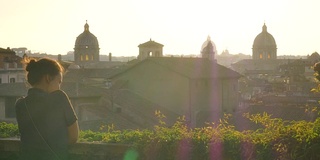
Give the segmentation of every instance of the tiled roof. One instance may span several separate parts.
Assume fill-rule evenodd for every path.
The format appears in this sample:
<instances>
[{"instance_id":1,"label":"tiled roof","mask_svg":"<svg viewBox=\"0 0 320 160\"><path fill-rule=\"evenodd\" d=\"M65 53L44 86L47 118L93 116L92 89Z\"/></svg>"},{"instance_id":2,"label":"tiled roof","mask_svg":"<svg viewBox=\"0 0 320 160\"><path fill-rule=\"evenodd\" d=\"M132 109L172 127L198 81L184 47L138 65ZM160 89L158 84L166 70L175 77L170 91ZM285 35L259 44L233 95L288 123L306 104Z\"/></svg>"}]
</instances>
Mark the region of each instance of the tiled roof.
<instances>
[{"instance_id":1,"label":"tiled roof","mask_svg":"<svg viewBox=\"0 0 320 160\"><path fill-rule=\"evenodd\" d=\"M169 57L151 57L133 65L122 72L112 76L113 77L123 73L138 65L142 65L146 62L151 62L160 66L168 69L172 71L192 79L203 78L238 78L242 76L237 72L230 69L224 66L220 65L205 58L191 58Z\"/></svg>"},{"instance_id":2,"label":"tiled roof","mask_svg":"<svg viewBox=\"0 0 320 160\"><path fill-rule=\"evenodd\" d=\"M85 61L81 62L78 62L76 63L84 68L97 69L104 69L116 67L121 66L126 64L126 62L114 61L104 61L90 62Z\"/></svg>"},{"instance_id":3,"label":"tiled roof","mask_svg":"<svg viewBox=\"0 0 320 160\"><path fill-rule=\"evenodd\" d=\"M120 90L120 91L116 96L114 102L124 108L122 109L127 111L131 116L138 117L136 123L137 123L144 127L151 128L155 125L157 125L159 120L155 115L155 111L159 111L165 115L166 117L164 121L169 125L172 125L180 115L168 110L163 107L156 104L143 97L138 94L128 90ZM129 115L128 113L127 116ZM141 121L138 120L140 119Z\"/></svg>"},{"instance_id":4,"label":"tiled roof","mask_svg":"<svg viewBox=\"0 0 320 160\"><path fill-rule=\"evenodd\" d=\"M246 70L242 73L246 75L255 74L276 74L277 72L277 70L269 70L265 69L267 70Z\"/></svg>"},{"instance_id":5,"label":"tiled roof","mask_svg":"<svg viewBox=\"0 0 320 160\"><path fill-rule=\"evenodd\" d=\"M113 95L114 107L120 107L122 112L118 113L112 112L112 107L110 101L110 95L106 94L101 100L101 105L94 107L88 107L88 111L90 111L96 115L100 117L99 120L88 122L83 122L86 129L97 129L101 124L108 125L114 125L116 129L152 129L155 125L159 125L158 120L159 120L155 115L155 111L161 111L166 117L164 120L168 126L172 125L180 115L178 115L156 104L155 104L139 95L131 91L122 88L114 91Z\"/></svg>"},{"instance_id":6,"label":"tiled roof","mask_svg":"<svg viewBox=\"0 0 320 160\"><path fill-rule=\"evenodd\" d=\"M97 87L90 86L80 83L67 82L63 82L61 86L61 89L65 91L68 95L68 96L72 98L73 97L98 97L102 96L102 94L106 92L106 89L101 88Z\"/></svg>"},{"instance_id":7,"label":"tiled roof","mask_svg":"<svg viewBox=\"0 0 320 160\"><path fill-rule=\"evenodd\" d=\"M9 49L0 48L0 53L3 54L14 54L15 56L15 52L8 48Z\"/></svg>"},{"instance_id":8,"label":"tiled roof","mask_svg":"<svg viewBox=\"0 0 320 160\"><path fill-rule=\"evenodd\" d=\"M266 65L268 66L272 66L277 65L286 64L293 61L294 60L286 59L275 59L265 60L255 59L257 60L251 59L243 59L237 62L232 64L232 66L245 65L248 67L246 68L250 68L262 66L262 67Z\"/></svg>"},{"instance_id":9,"label":"tiled roof","mask_svg":"<svg viewBox=\"0 0 320 160\"><path fill-rule=\"evenodd\" d=\"M112 75L122 71L125 66L121 66L123 67L104 69L86 69L80 68L82 69L76 69L68 70L64 76L63 80L66 84L66 82L71 82L75 83L77 82L92 86L103 88L105 88L107 79Z\"/></svg>"},{"instance_id":10,"label":"tiled roof","mask_svg":"<svg viewBox=\"0 0 320 160\"><path fill-rule=\"evenodd\" d=\"M12 96L16 97L25 96L27 93L28 85L25 83L2 83L4 84L0 84L0 96L4 97L5 96L9 97Z\"/></svg>"},{"instance_id":11,"label":"tiled roof","mask_svg":"<svg viewBox=\"0 0 320 160\"><path fill-rule=\"evenodd\" d=\"M22 68L15 68L11 69L11 67L9 71L9 69L0 69L0 74L4 74L8 73L9 74L14 74L12 73L17 74L25 74L25 70Z\"/></svg>"},{"instance_id":12,"label":"tiled roof","mask_svg":"<svg viewBox=\"0 0 320 160\"><path fill-rule=\"evenodd\" d=\"M185 58L171 57L168 57L164 58L150 58L150 60L160 65L161 65L186 76L190 78L238 78L242 76L238 73L214 62L213 62L206 58Z\"/></svg>"},{"instance_id":13,"label":"tiled roof","mask_svg":"<svg viewBox=\"0 0 320 160\"><path fill-rule=\"evenodd\" d=\"M86 69L80 68L82 69L75 69L69 70L65 73L64 78L65 79L66 79L70 78L75 80L81 78L86 78L103 77L108 77L109 74L112 69Z\"/></svg>"},{"instance_id":14,"label":"tiled roof","mask_svg":"<svg viewBox=\"0 0 320 160\"><path fill-rule=\"evenodd\" d=\"M79 97L98 97L102 95L105 91L105 90L106 89L89 86L82 84L73 83L69 82L64 82L63 84L62 82L61 89L63 90L67 93L70 98ZM14 97L25 96L29 87L28 87L27 83L3 83L5 84L0 84L0 96L16 96Z\"/></svg>"},{"instance_id":15,"label":"tiled roof","mask_svg":"<svg viewBox=\"0 0 320 160\"><path fill-rule=\"evenodd\" d=\"M94 105L95 106L90 106L85 108L86 111L94 114L96 119L95 120L91 120L81 121L79 123L81 130L86 130L90 129L91 130L97 131L99 130L101 126L105 126L105 127L113 125L114 126L116 130L121 129L137 129L142 127L130 120L125 117L126 116L121 114L123 113L116 113L112 112L111 108L108 108L104 106L100 106Z\"/></svg>"}]
</instances>

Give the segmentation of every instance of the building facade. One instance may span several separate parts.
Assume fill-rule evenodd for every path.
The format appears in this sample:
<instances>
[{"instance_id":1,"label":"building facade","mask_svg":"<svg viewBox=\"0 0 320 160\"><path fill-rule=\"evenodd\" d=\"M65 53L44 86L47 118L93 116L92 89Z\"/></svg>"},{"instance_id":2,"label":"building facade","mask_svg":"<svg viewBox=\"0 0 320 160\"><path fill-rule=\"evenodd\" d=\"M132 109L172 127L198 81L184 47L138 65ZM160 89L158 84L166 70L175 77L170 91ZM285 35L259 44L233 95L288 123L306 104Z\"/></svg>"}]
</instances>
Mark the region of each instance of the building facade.
<instances>
[{"instance_id":1,"label":"building facade","mask_svg":"<svg viewBox=\"0 0 320 160\"><path fill-rule=\"evenodd\" d=\"M185 115L191 127L194 127L203 125L207 122L211 122L220 118L223 112L234 112L238 104L238 79L241 75L205 58L191 58L169 57L150 57L134 65L123 72L116 75L111 78L114 83L118 81L126 81L126 87L130 90L134 91L154 103L170 111L180 115Z\"/></svg>"},{"instance_id":2,"label":"building facade","mask_svg":"<svg viewBox=\"0 0 320 160\"><path fill-rule=\"evenodd\" d=\"M25 74L23 66L21 62L22 58L18 56L17 56L15 52L9 48L6 49L0 48L0 84L5 83L11 83L24 82L25 80Z\"/></svg>"}]
</instances>

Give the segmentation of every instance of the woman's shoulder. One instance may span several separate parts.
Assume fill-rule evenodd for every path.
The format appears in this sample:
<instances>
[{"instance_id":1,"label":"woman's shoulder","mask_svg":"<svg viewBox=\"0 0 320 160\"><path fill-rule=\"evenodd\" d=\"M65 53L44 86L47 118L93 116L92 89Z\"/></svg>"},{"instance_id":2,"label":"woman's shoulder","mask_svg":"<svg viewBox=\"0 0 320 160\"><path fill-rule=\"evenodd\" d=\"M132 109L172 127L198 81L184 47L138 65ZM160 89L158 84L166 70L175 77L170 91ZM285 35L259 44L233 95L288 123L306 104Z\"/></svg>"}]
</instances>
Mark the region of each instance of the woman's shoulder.
<instances>
[{"instance_id":1,"label":"woman's shoulder","mask_svg":"<svg viewBox=\"0 0 320 160\"><path fill-rule=\"evenodd\" d=\"M25 99L25 97L21 97L17 99L15 103L16 108L20 108L18 107L24 105Z\"/></svg>"},{"instance_id":2,"label":"woman's shoulder","mask_svg":"<svg viewBox=\"0 0 320 160\"><path fill-rule=\"evenodd\" d=\"M68 98L67 94L62 90L57 90L55 91L50 93L50 95L54 98Z\"/></svg>"}]
</instances>

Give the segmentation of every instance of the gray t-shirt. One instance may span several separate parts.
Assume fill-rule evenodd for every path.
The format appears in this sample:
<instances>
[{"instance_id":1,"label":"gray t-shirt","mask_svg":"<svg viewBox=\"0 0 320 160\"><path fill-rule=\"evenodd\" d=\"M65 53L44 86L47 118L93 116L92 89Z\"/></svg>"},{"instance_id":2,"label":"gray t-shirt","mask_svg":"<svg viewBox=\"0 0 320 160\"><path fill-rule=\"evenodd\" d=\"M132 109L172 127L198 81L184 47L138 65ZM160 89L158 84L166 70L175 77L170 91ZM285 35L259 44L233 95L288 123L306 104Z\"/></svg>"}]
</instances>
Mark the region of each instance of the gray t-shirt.
<instances>
[{"instance_id":1,"label":"gray t-shirt","mask_svg":"<svg viewBox=\"0 0 320 160\"><path fill-rule=\"evenodd\" d=\"M61 90L58 90L51 93L47 93L39 89L35 88L28 89L27 97L19 99L16 104L16 115L20 134L21 138L21 154L24 159L32 158L33 159L57 159L55 154L59 156L59 159L67 159L68 155L68 126L72 125L77 119L77 117L66 93ZM35 125L46 142L41 138L41 137L34 126ZM47 145L48 144L54 152L54 154ZM30 117L27 111L31 114L32 121ZM33 126L32 120L34 121L34 125Z\"/></svg>"}]
</instances>

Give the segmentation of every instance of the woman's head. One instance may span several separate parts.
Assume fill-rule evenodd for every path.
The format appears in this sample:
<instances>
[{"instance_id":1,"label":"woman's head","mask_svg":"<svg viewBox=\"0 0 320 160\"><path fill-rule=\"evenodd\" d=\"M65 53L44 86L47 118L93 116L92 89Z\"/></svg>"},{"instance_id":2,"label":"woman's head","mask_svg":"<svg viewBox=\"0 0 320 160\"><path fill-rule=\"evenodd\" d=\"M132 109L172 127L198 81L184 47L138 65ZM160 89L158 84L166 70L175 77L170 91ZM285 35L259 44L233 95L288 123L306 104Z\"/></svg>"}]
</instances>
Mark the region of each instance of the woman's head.
<instances>
[{"instance_id":1,"label":"woman's head","mask_svg":"<svg viewBox=\"0 0 320 160\"><path fill-rule=\"evenodd\" d=\"M31 86L35 87L39 86L49 92L59 89L60 89L60 84L62 80L62 72L64 71L62 66L56 61L48 58L41 58L43 59L35 60L37 59L32 59L26 60L27 81Z\"/></svg>"}]
</instances>

